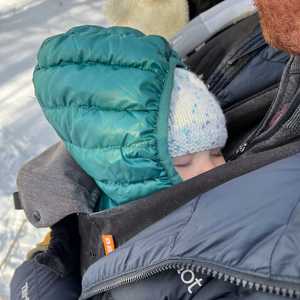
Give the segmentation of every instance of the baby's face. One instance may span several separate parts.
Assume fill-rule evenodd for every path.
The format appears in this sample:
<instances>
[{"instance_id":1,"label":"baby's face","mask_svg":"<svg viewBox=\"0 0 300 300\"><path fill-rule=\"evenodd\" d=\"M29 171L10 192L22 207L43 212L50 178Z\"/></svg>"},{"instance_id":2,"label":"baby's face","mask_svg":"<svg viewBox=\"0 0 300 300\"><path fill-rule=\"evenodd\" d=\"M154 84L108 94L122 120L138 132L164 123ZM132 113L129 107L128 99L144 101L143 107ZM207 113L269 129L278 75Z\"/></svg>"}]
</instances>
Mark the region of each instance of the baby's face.
<instances>
[{"instance_id":1,"label":"baby's face","mask_svg":"<svg viewBox=\"0 0 300 300\"><path fill-rule=\"evenodd\" d=\"M173 163L176 170L183 180L187 180L198 175L206 172L225 163L224 158L220 150L211 150L209 151L204 151L185 155L173 158Z\"/></svg>"}]
</instances>

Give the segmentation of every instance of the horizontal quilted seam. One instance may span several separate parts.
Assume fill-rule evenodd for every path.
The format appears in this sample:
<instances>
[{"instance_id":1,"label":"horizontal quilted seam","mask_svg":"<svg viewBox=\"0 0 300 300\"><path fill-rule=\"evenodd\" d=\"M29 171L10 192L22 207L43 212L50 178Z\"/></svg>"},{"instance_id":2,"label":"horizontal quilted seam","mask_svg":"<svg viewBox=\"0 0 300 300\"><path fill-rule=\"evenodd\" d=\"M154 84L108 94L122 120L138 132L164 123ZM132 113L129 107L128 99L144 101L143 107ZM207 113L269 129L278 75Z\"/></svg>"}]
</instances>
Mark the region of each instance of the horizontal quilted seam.
<instances>
[{"instance_id":1,"label":"horizontal quilted seam","mask_svg":"<svg viewBox=\"0 0 300 300\"><path fill-rule=\"evenodd\" d=\"M103 151L108 150L106 151L114 150L129 149L133 148L137 148L141 146L154 147L156 147L156 143L154 140L150 141L145 141L132 143L129 145L125 145L119 146L121 145L115 145L103 147L99 147L87 148L64 140L64 143L69 145L71 147L78 148L89 151L89 150L94 151Z\"/></svg>"},{"instance_id":2,"label":"horizontal quilted seam","mask_svg":"<svg viewBox=\"0 0 300 300\"><path fill-rule=\"evenodd\" d=\"M78 35L79 37L83 36L85 37L89 35L92 35L98 37L96 38L105 37L111 37L109 36L115 37L119 37L123 38L130 37L135 37L138 39L146 37L141 33L136 30L136 32L134 33L128 33L118 34L117 32L114 34L103 32L100 33L95 31L84 32L82 31L78 33L74 33L74 29L81 28L88 28L85 26L78 26L64 33L59 34L46 38L42 44L40 49L39 52L42 52L44 47L50 42L55 39L63 38L67 38L71 36ZM100 26L92 26L88 25L95 30L104 29ZM117 27L113 27L111 28L115 28Z\"/></svg>"},{"instance_id":3,"label":"horizontal quilted seam","mask_svg":"<svg viewBox=\"0 0 300 300\"><path fill-rule=\"evenodd\" d=\"M136 69L144 71L153 73L158 76L162 75L156 70L158 69L153 69L144 67L140 64L135 65L129 64L117 64L109 63L102 61L98 60L96 61L87 61L83 62L69 61L64 61L60 63L51 64L47 66L41 66L38 64L33 72L37 72L52 69L50 68L55 68L68 66L73 65L87 66L100 65L108 66L108 67L112 68L116 67L121 68ZM166 72L166 70L163 71Z\"/></svg>"},{"instance_id":4,"label":"horizontal quilted seam","mask_svg":"<svg viewBox=\"0 0 300 300\"><path fill-rule=\"evenodd\" d=\"M165 42L165 44L161 46L152 42L153 41L148 39L149 36L146 36L141 32L135 29L129 28L134 32L121 33L121 29L125 29L117 26L111 27L112 31L108 33L106 32L106 28L99 26L95 26L85 25L75 27L65 33L56 35L52 37L47 38L43 43L39 51L38 56L38 61L42 60L44 48L48 47L52 41L63 40L70 38L72 39L76 47L79 51L83 50L85 46L83 47L78 38L84 38L89 37L91 41L97 38L106 38L104 37L113 38L117 37L121 40L128 37L131 37L146 44L154 46L155 49L161 58L165 59L167 55L168 46L168 42L164 38L157 36L152 36ZM81 31L75 31L81 29ZM87 31L84 30L87 29ZM84 41L87 42L87 40Z\"/></svg>"},{"instance_id":5,"label":"horizontal quilted seam","mask_svg":"<svg viewBox=\"0 0 300 300\"><path fill-rule=\"evenodd\" d=\"M111 33L91 31L89 32L85 32L82 35L83 31L75 33L74 30L71 30L63 34L60 35L65 36L73 36L75 35L80 37L83 36L85 37L89 35L90 34L97 37L118 37L122 38L129 37L142 38L146 37L142 34L139 34L138 30L137 32L137 29L135 33L123 33L121 34L116 31L116 33ZM95 26L95 28L96 30L103 29L101 26ZM110 27L113 28L119 28L116 26L114 27ZM79 26L76 28L81 27L85 27L83 26ZM138 36L137 34L138 32Z\"/></svg>"},{"instance_id":6,"label":"horizontal quilted seam","mask_svg":"<svg viewBox=\"0 0 300 300\"><path fill-rule=\"evenodd\" d=\"M41 105L41 108L44 110L53 110L68 109L72 108L80 110L80 109L90 111L105 111L120 112L124 113L125 112L131 112L144 113L148 113L152 111L155 112L159 110L157 109L131 109L129 110L125 109L119 110L111 108L112 109L105 108L95 105L72 105L58 106L52 107Z\"/></svg>"},{"instance_id":7,"label":"horizontal quilted seam","mask_svg":"<svg viewBox=\"0 0 300 300\"><path fill-rule=\"evenodd\" d=\"M138 184L150 182L154 182L157 181L157 177L153 178L150 178L142 180L132 181L127 181L129 182L123 181L124 182L118 181L103 180L95 179L96 182L100 182L104 184L108 184L112 186L126 186L136 184L136 185ZM163 176L165 177L160 177L160 179L166 179L167 182L169 180L168 177L169 176Z\"/></svg>"}]
</instances>

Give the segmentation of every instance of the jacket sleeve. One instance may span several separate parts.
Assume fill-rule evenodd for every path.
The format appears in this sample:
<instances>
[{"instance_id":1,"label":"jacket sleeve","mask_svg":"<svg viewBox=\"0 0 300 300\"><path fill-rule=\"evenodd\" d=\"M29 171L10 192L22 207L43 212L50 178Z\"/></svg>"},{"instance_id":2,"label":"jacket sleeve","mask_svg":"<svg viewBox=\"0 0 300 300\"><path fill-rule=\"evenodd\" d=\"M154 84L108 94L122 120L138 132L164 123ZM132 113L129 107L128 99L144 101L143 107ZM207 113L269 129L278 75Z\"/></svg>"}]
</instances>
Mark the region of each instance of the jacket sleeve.
<instances>
[{"instance_id":1,"label":"jacket sleeve","mask_svg":"<svg viewBox=\"0 0 300 300\"><path fill-rule=\"evenodd\" d=\"M81 279L75 275L70 275L62 277L60 276L48 267L44 265L40 264L33 260L28 260L18 267L15 272L10 285L11 300L28 300L26 299L35 300L74 300L79 298L81 291Z\"/></svg>"}]
</instances>

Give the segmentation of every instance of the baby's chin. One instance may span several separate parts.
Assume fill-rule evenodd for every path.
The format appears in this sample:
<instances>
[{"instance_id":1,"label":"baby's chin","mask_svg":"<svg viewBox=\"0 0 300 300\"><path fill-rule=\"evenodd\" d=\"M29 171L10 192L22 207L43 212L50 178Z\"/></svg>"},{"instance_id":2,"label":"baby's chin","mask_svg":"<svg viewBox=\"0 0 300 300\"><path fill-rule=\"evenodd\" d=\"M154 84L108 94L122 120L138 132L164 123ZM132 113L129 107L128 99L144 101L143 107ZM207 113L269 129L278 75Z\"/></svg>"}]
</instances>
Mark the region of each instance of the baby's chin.
<instances>
[{"instance_id":1,"label":"baby's chin","mask_svg":"<svg viewBox=\"0 0 300 300\"><path fill-rule=\"evenodd\" d=\"M269 44L274 47L293 54L300 54L300 24L299 20L300 16L300 0L286 0L282 1L276 0L255 0L255 3L258 9L260 17L260 20L264 36L264 37Z\"/></svg>"}]
</instances>

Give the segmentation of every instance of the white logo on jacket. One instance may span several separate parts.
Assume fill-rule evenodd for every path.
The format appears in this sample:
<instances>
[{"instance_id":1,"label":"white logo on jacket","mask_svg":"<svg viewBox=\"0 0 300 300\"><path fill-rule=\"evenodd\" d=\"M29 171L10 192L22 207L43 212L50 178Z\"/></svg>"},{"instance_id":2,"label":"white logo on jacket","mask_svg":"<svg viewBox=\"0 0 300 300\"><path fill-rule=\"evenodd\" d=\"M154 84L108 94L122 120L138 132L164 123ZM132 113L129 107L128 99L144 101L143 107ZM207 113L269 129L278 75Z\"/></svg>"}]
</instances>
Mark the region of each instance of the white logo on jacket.
<instances>
[{"instance_id":1,"label":"white logo on jacket","mask_svg":"<svg viewBox=\"0 0 300 300\"><path fill-rule=\"evenodd\" d=\"M28 287L28 283L26 280L26 282L22 288L21 289L21 296L22 300L30 300L29 296L28 295L29 285Z\"/></svg>"},{"instance_id":2,"label":"white logo on jacket","mask_svg":"<svg viewBox=\"0 0 300 300\"><path fill-rule=\"evenodd\" d=\"M203 285L203 279L201 278L196 278L196 276L194 272L191 270L182 268L177 271L177 272L180 276L183 283L187 285L188 285L188 292L191 294L193 294L193 289L196 287L200 287L200 289Z\"/></svg>"}]
</instances>

